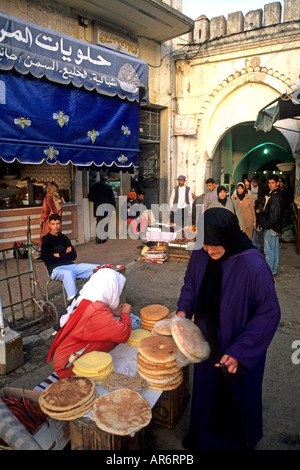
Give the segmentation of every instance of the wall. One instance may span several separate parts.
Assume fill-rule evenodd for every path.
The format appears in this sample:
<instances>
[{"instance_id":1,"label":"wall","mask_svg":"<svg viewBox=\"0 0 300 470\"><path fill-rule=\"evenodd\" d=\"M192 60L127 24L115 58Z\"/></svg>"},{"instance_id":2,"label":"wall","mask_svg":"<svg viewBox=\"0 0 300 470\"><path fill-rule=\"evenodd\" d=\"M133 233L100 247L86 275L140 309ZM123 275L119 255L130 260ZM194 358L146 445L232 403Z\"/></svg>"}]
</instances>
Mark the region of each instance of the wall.
<instances>
[{"instance_id":1,"label":"wall","mask_svg":"<svg viewBox=\"0 0 300 470\"><path fill-rule=\"evenodd\" d=\"M219 144L228 131L243 123L254 125L259 110L283 93L290 92L295 89L299 74L300 23L300 0L286 0L283 13L280 3L276 2L266 5L261 9L247 13L244 18L241 12L229 14L227 20L222 16L210 19L200 16L195 22L193 40L185 50L184 54L178 52L174 58L176 65L176 83L177 113L182 114L197 114L198 122L197 135L176 137L177 147L176 165L178 172L186 172L192 191L198 195L205 192L205 179L212 174L214 157ZM299 141L297 132L281 131L296 159L298 154ZM236 154L233 163L233 172L243 155ZM297 128L299 124L293 121L291 125ZM249 142L249 150L256 142ZM284 21L281 22L282 12Z\"/></svg>"}]
</instances>

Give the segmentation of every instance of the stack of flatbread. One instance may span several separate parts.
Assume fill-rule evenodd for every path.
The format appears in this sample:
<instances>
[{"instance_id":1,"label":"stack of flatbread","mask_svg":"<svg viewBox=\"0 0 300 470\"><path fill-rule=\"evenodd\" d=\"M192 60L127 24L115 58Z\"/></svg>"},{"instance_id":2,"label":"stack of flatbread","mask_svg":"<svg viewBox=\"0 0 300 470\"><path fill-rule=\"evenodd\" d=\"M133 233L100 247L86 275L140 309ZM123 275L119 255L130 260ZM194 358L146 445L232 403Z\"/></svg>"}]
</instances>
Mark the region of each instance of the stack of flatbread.
<instances>
[{"instance_id":1,"label":"stack of flatbread","mask_svg":"<svg viewBox=\"0 0 300 470\"><path fill-rule=\"evenodd\" d=\"M119 389L124 389L124 388L128 389L133 390L139 393L143 393L146 389L148 385L146 381L140 376L128 376L124 374L113 371L110 375L104 382L104 389L111 391Z\"/></svg>"},{"instance_id":2,"label":"stack of flatbread","mask_svg":"<svg viewBox=\"0 0 300 470\"><path fill-rule=\"evenodd\" d=\"M144 339L143 338L151 336L151 332L150 332L147 330L138 328L138 329L133 330L127 342L129 345L133 346L137 346L140 340Z\"/></svg>"},{"instance_id":3,"label":"stack of flatbread","mask_svg":"<svg viewBox=\"0 0 300 470\"><path fill-rule=\"evenodd\" d=\"M178 387L181 383L183 379L182 371L181 367L178 367L176 362L177 352L177 347L173 339L170 337L160 335L142 339L138 345L137 368L140 376L145 379L148 383L149 388L157 390L172 390Z\"/></svg>"},{"instance_id":4,"label":"stack of flatbread","mask_svg":"<svg viewBox=\"0 0 300 470\"><path fill-rule=\"evenodd\" d=\"M152 417L151 408L147 400L135 391L126 389L119 389L99 397L95 400L93 408L93 417L96 424L100 429L109 433L123 436L131 434L138 431L149 424Z\"/></svg>"},{"instance_id":5,"label":"stack of flatbread","mask_svg":"<svg viewBox=\"0 0 300 470\"><path fill-rule=\"evenodd\" d=\"M140 311L141 324L142 328L146 329L150 331L152 330L157 321L161 320L167 317L169 313L169 309L166 307L162 305L158 304L154 304L143 308Z\"/></svg>"},{"instance_id":6,"label":"stack of flatbread","mask_svg":"<svg viewBox=\"0 0 300 470\"><path fill-rule=\"evenodd\" d=\"M92 351L85 354L78 358L73 364L73 371L77 376L90 378L94 381L99 381L103 380L112 372L114 367L112 357L109 353L98 351Z\"/></svg>"},{"instance_id":7,"label":"stack of flatbread","mask_svg":"<svg viewBox=\"0 0 300 470\"><path fill-rule=\"evenodd\" d=\"M194 363L200 362L208 358L210 353L210 348L208 343L205 339L201 331L198 326L194 324L191 320L179 317L175 317L170 324L171 333L174 340L178 348L185 357L189 360Z\"/></svg>"},{"instance_id":8,"label":"stack of flatbread","mask_svg":"<svg viewBox=\"0 0 300 470\"><path fill-rule=\"evenodd\" d=\"M49 416L57 420L71 420L79 418L83 416L87 413L92 410L94 402L98 395L94 382L88 378L74 377L67 377L69 378L62 379L49 385L39 396L39 405L42 411Z\"/></svg>"}]
</instances>

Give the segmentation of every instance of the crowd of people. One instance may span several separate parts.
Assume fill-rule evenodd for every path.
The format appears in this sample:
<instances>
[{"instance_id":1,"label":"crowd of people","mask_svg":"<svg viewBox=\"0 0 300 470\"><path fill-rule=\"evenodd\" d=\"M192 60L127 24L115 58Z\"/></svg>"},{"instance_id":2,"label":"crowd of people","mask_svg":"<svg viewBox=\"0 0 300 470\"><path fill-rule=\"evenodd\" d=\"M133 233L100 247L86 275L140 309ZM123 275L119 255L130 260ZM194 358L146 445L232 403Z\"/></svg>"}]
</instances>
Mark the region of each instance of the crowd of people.
<instances>
[{"instance_id":1,"label":"crowd of people","mask_svg":"<svg viewBox=\"0 0 300 470\"><path fill-rule=\"evenodd\" d=\"M281 189L278 175L273 174L268 177L268 191L264 190L257 179L237 183L233 194L229 195L224 185L217 186L212 177L206 181L208 193L198 198L194 198L183 174L178 177L178 185L172 189L169 204L170 221L184 226L188 212L193 212L193 223L197 209L201 206L201 216L204 221L204 238L202 246L195 247L187 267L177 306L177 316L193 321L197 325L210 345L211 353L209 359L194 365L194 373L190 428L182 443L183 447L190 449L253 449L262 437L262 385L267 349L276 331L280 318L280 310L273 278L277 272L279 257L279 238L282 232L284 213L290 206L292 198ZM61 233L61 217L56 203L48 217L48 232L41 237L41 256L44 261L51 279L63 281L69 302L65 313L60 319L58 330L48 356L48 361L53 360L53 368L60 378L72 376L72 368L65 367L73 353L85 354L93 350L109 352L116 344L127 342L132 330L131 305L126 303L120 304L120 297L126 280L123 275L110 268L97 270L97 266L89 263L75 263L76 251L68 237ZM127 223L134 233L145 232L151 214L144 204L145 192L132 190L127 197ZM94 216L102 221L105 213L99 213L99 205L109 202L115 208L115 202L105 182L101 183L90 191L89 198L94 204ZM75 282L80 277L88 281L78 294ZM96 233L96 242L101 244L101 237Z\"/></svg>"}]
</instances>

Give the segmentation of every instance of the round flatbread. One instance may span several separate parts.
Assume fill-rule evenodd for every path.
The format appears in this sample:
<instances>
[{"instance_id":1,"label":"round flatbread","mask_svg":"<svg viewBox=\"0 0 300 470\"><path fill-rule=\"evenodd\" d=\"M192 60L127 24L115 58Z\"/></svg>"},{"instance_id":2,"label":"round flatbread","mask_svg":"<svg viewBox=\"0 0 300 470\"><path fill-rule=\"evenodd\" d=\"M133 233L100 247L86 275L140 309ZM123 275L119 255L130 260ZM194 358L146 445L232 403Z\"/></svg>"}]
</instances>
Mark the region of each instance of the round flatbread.
<instances>
[{"instance_id":1,"label":"round flatbread","mask_svg":"<svg viewBox=\"0 0 300 470\"><path fill-rule=\"evenodd\" d=\"M181 375L182 371L180 370L179 372L172 374L168 375L154 376L149 376L143 372L138 368L138 371L141 377L145 379L148 383L159 384L167 384L175 380L176 379Z\"/></svg>"},{"instance_id":2,"label":"round flatbread","mask_svg":"<svg viewBox=\"0 0 300 470\"><path fill-rule=\"evenodd\" d=\"M158 304L154 304L143 308L140 311L140 315L143 320L148 321L157 321L162 319L166 317L169 313L169 309L166 307L162 305Z\"/></svg>"},{"instance_id":3,"label":"round flatbread","mask_svg":"<svg viewBox=\"0 0 300 470\"><path fill-rule=\"evenodd\" d=\"M183 381L183 375L179 375L175 380L166 384L158 384L150 383L149 382L148 387L155 390L159 390L168 391L176 389Z\"/></svg>"},{"instance_id":4,"label":"round flatbread","mask_svg":"<svg viewBox=\"0 0 300 470\"><path fill-rule=\"evenodd\" d=\"M165 319L158 321L154 326L152 332L154 334L158 334L166 336L170 336L172 335L170 327L170 323L171 319Z\"/></svg>"},{"instance_id":5,"label":"round flatbread","mask_svg":"<svg viewBox=\"0 0 300 470\"><path fill-rule=\"evenodd\" d=\"M166 363L176 361L176 357L177 347L173 339L173 338L160 335L156 336L152 336L141 340L138 346L138 351L142 357L151 362L156 363Z\"/></svg>"},{"instance_id":6,"label":"round flatbread","mask_svg":"<svg viewBox=\"0 0 300 470\"><path fill-rule=\"evenodd\" d=\"M93 408L93 415L96 425L101 429L109 433L124 436L138 431L149 424L152 417L151 407L147 400L138 393L132 390L124 389L119 389L99 397L95 400Z\"/></svg>"},{"instance_id":7,"label":"round flatbread","mask_svg":"<svg viewBox=\"0 0 300 470\"><path fill-rule=\"evenodd\" d=\"M145 324L142 320L141 322L141 327L150 332L152 331L154 324L149 325Z\"/></svg>"},{"instance_id":8,"label":"round flatbread","mask_svg":"<svg viewBox=\"0 0 300 470\"><path fill-rule=\"evenodd\" d=\"M178 362L174 361L167 363L154 364L153 362L146 361L144 357L142 357L138 352L137 359L137 364L141 364L140 365L145 367L145 369L156 370L158 369L163 370L167 370L172 369L175 367L177 367L176 363Z\"/></svg>"},{"instance_id":9,"label":"round flatbread","mask_svg":"<svg viewBox=\"0 0 300 470\"><path fill-rule=\"evenodd\" d=\"M114 372L111 373L109 377L105 379L104 385L105 389L110 391L124 388L134 390L141 393L146 390L147 386L147 382L139 376L128 376L125 374Z\"/></svg>"},{"instance_id":10,"label":"round flatbread","mask_svg":"<svg viewBox=\"0 0 300 470\"><path fill-rule=\"evenodd\" d=\"M181 368L175 365L176 366L170 367L164 367L164 364L158 364L150 365L146 363L141 359L139 355L138 354L137 361L137 367L149 375L159 375L170 374L179 372Z\"/></svg>"},{"instance_id":11,"label":"round flatbread","mask_svg":"<svg viewBox=\"0 0 300 470\"><path fill-rule=\"evenodd\" d=\"M85 354L80 357L75 361L74 360L74 365L76 369L86 373L91 372L97 372L101 373L103 371L107 368L111 366L112 362L112 356L108 353L100 351L92 351Z\"/></svg>"},{"instance_id":12,"label":"round flatbread","mask_svg":"<svg viewBox=\"0 0 300 470\"><path fill-rule=\"evenodd\" d=\"M84 372L74 366L73 368L73 372L78 376L91 378L93 380L99 380L103 379L109 375L112 371L113 371L114 367L112 363L111 366L110 366L100 373L98 371L92 372Z\"/></svg>"},{"instance_id":13,"label":"round flatbread","mask_svg":"<svg viewBox=\"0 0 300 470\"><path fill-rule=\"evenodd\" d=\"M92 410L94 401L99 396L95 388L95 391L92 397L86 402L77 407L71 409L66 411L56 411L50 410L41 405L40 404L41 409L44 413L57 420L61 420L66 421L73 420L79 418L83 416L87 413Z\"/></svg>"},{"instance_id":14,"label":"round flatbread","mask_svg":"<svg viewBox=\"0 0 300 470\"><path fill-rule=\"evenodd\" d=\"M200 362L208 358L210 351L209 345L205 339L199 327L189 320L181 317L177 317L170 322L170 326L173 338L180 351L189 359L193 362Z\"/></svg>"},{"instance_id":15,"label":"round flatbread","mask_svg":"<svg viewBox=\"0 0 300 470\"><path fill-rule=\"evenodd\" d=\"M39 402L40 406L53 411L66 411L77 407L89 401L95 392L95 384L91 379L82 377L67 377L51 384L43 391L39 397Z\"/></svg>"},{"instance_id":16,"label":"round flatbread","mask_svg":"<svg viewBox=\"0 0 300 470\"><path fill-rule=\"evenodd\" d=\"M149 331L144 329L136 329L134 330L133 330L127 342L130 344L136 344L144 338L151 336L151 332L150 334Z\"/></svg>"}]
</instances>

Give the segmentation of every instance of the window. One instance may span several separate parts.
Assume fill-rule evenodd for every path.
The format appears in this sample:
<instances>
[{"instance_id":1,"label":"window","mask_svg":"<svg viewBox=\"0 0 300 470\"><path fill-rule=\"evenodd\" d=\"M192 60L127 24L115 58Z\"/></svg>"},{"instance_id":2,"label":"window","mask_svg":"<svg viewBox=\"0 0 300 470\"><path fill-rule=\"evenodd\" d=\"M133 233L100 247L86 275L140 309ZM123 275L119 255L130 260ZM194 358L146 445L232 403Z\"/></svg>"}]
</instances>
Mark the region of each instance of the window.
<instances>
[{"instance_id":1,"label":"window","mask_svg":"<svg viewBox=\"0 0 300 470\"><path fill-rule=\"evenodd\" d=\"M140 109L140 138L144 140L156 141L160 141L160 114L159 110L147 108Z\"/></svg>"}]
</instances>

